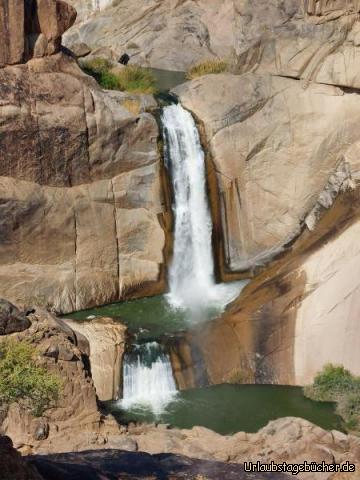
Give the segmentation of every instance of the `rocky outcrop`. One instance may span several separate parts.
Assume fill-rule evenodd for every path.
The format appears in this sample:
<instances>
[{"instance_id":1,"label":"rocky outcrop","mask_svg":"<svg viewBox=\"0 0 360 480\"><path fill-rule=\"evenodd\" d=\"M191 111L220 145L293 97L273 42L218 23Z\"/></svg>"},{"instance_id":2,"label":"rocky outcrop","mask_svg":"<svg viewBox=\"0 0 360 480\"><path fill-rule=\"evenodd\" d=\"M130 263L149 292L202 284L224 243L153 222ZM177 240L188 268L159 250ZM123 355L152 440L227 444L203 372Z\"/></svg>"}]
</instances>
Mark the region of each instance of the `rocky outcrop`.
<instances>
[{"instance_id":1,"label":"rocky outcrop","mask_svg":"<svg viewBox=\"0 0 360 480\"><path fill-rule=\"evenodd\" d=\"M333 0L329 2L324 2L320 0L304 0L304 6L307 14L311 16L322 17L327 17L326 20L333 19L341 15L347 14L347 15L359 12L360 10L360 4L358 0L352 0L348 1L342 0Z\"/></svg>"},{"instance_id":2,"label":"rocky outcrop","mask_svg":"<svg viewBox=\"0 0 360 480\"><path fill-rule=\"evenodd\" d=\"M61 0L30 0L25 2L17 0L1 0L0 5L0 67L5 65L22 63L34 57L41 57L54 54L60 50L62 34L75 23L76 13L75 9L68 4Z\"/></svg>"},{"instance_id":3,"label":"rocky outcrop","mask_svg":"<svg viewBox=\"0 0 360 480\"><path fill-rule=\"evenodd\" d=\"M223 436L201 427L195 427L191 430L168 430L162 427L155 429L151 427L147 431L139 432L135 435L139 449L154 454L161 453L173 453L201 459L235 463L253 462L268 463L272 461L276 463L295 463L312 462L341 463L347 461L353 463L358 467L360 455L360 443L359 438L336 431L328 432L303 419L289 417L272 421L257 433L251 434L240 432L230 436ZM323 474L323 480L345 479L357 479L357 471L354 475L336 477L333 473ZM298 478L302 480L313 480L314 473L299 473Z\"/></svg>"},{"instance_id":4,"label":"rocky outcrop","mask_svg":"<svg viewBox=\"0 0 360 480\"><path fill-rule=\"evenodd\" d=\"M346 462L354 463L359 469L360 443L359 438L336 431L327 432L303 419L285 418L271 422L256 434L238 433L232 436L223 436L201 427L196 427L191 430L178 430L151 426L131 427L125 440L129 443L137 442L139 449L148 453L123 453L124 442L117 447L114 440L104 448L98 445L91 451L25 457L20 465L20 458L16 456L17 465L24 469L27 463L31 468L31 472L35 470L48 480L67 478L75 471L77 475L88 476L92 474L91 478L114 478L113 475L121 475L121 478L149 478L149 474L159 478L163 475L171 475L171 478L188 478L187 475L204 475L208 478L218 479L222 471L229 478L241 479L244 472L241 466L244 462L277 463L285 463L291 464L307 462L338 464ZM344 474L322 473L322 480L356 480L357 472ZM313 473L299 473L297 477L302 480L313 480ZM270 478L262 475L256 473L256 478ZM278 472L275 479L282 478ZM15 458L15 451L10 453Z\"/></svg>"},{"instance_id":5,"label":"rocky outcrop","mask_svg":"<svg viewBox=\"0 0 360 480\"><path fill-rule=\"evenodd\" d=\"M0 171L0 295L20 305L43 305L61 312L67 312L118 300L131 295L161 292L164 287L162 267L164 262L165 244L165 233L169 225L168 208L163 193L163 172L157 147L158 129L155 118L140 107L132 114L127 107L133 96L127 97L125 93L102 91L94 80L84 74L73 59L60 52L49 57L32 59L25 64L0 68L0 149L2 153ZM149 104L149 100L140 98L138 104Z\"/></svg>"},{"instance_id":6,"label":"rocky outcrop","mask_svg":"<svg viewBox=\"0 0 360 480\"><path fill-rule=\"evenodd\" d=\"M119 398L121 391L122 363L125 347L125 341L126 327L119 322L114 321L110 318L97 318L89 322L79 322L66 320L66 324L72 328L75 332L79 332L88 340L90 348L89 356L90 360L91 374L99 400L105 401Z\"/></svg>"},{"instance_id":7,"label":"rocky outcrop","mask_svg":"<svg viewBox=\"0 0 360 480\"><path fill-rule=\"evenodd\" d=\"M61 393L57 406L46 411L43 417L39 418L35 417L24 407L18 404L11 404L8 409L7 416L1 427L2 432L11 437L16 447L21 447L25 453L28 448L35 449L42 445L46 448L51 450L50 445L68 445L72 447L75 433L81 431L89 436L96 436L95 432L100 430L101 416L97 408L97 399L90 372L87 367L88 362L89 346L85 338L74 333L66 324L44 311L39 311L27 315L32 324L30 328L15 337L19 340L28 341L34 345L39 353L38 364L44 366L49 371L58 375L62 379Z\"/></svg>"},{"instance_id":8,"label":"rocky outcrop","mask_svg":"<svg viewBox=\"0 0 360 480\"><path fill-rule=\"evenodd\" d=\"M24 313L19 311L15 306L5 300L0 299L0 335L7 335L16 332L20 332L25 330L30 327L31 323Z\"/></svg>"}]
</instances>

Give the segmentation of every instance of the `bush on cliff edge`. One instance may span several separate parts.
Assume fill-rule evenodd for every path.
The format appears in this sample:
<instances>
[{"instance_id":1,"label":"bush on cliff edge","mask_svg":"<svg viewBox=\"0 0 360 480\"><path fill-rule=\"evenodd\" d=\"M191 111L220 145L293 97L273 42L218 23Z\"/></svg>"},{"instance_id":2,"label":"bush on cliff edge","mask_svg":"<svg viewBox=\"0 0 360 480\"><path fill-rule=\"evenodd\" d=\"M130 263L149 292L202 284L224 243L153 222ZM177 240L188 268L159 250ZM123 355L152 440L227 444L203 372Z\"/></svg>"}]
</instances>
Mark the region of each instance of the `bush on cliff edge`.
<instances>
[{"instance_id":1,"label":"bush on cliff edge","mask_svg":"<svg viewBox=\"0 0 360 480\"><path fill-rule=\"evenodd\" d=\"M46 409L52 406L59 396L61 385L61 380L55 375L50 373L43 367L37 365L35 361L37 353L36 349L25 341L18 342L6 340L0 343L0 402L7 405L16 402L26 407L31 409L33 415L37 416L41 416Z\"/></svg>"},{"instance_id":2,"label":"bush on cliff edge","mask_svg":"<svg viewBox=\"0 0 360 480\"><path fill-rule=\"evenodd\" d=\"M360 378L353 375L346 369L342 366L336 366L328 363L323 369L315 378L313 385L304 388L304 392L306 396L314 400L321 401L331 401L337 403L337 412L344 418L347 429L358 431L360 430Z\"/></svg>"},{"instance_id":3,"label":"bush on cliff edge","mask_svg":"<svg viewBox=\"0 0 360 480\"><path fill-rule=\"evenodd\" d=\"M81 66L85 73L95 78L99 84L103 89L126 91L136 94L152 94L156 93L156 80L151 72L141 67L134 65L127 66L118 71L112 71L113 66L110 61L102 58L95 58L90 60L85 60L81 62Z\"/></svg>"}]
</instances>

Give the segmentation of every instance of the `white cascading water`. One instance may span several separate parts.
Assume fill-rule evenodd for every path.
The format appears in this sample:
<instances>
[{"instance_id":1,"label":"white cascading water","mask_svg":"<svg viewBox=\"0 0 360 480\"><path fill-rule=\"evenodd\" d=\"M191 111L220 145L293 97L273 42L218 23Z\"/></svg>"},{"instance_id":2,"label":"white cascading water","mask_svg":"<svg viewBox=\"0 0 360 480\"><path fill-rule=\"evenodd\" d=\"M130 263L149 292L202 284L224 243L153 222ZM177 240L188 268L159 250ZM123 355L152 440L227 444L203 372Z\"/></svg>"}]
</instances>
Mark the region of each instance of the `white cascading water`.
<instances>
[{"instance_id":1,"label":"white cascading water","mask_svg":"<svg viewBox=\"0 0 360 480\"><path fill-rule=\"evenodd\" d=\"M211 307L224 307L238 295L241 289L239 283L226 285L222 284L216 284L214 274L214 266L212 246L212 221L207 196L205 162L204 153L201 145L198 131L193 116L179 104L169 106L164 108L162 118L166 143L166 158L167 166L171 174L175 203L173 207L175 218L174 251L172 263L169 270L169 282L170 292L168 296L169 303L176 308L183 308L192 311L199 311Z\"/></svg>"},{"instance_id":2,"label":"white cascading water","mask_svg":"<svg viewBox=\"0 0 360 480\"><path fill-rule=\"evenodd\" d=\"M192 116L179 104L164 107L162 119L166 144L166 161L173 183L175 224L173 260L169 270L169 280L170 292L167 299L173 308L179 308L189 311L189 320L207 319L206 311L215 307L217 311L223 308L238 295L244 282L229 284L215 284L212 244L212 221L207 197L206 182L205 159L196 125ZM155 341L139 346L137 350L125 356L123 375L123 398L120 403L124 408L143 407L151 409L155 415L159 415L174 398L176 394L176 386L169 357Z\"/></svg>"},{"instance_id":3,"label":"white cascading water","mask_svg":"<svg viewBox=\"0 0 360 480\"><path fill-rule=\"evenodd\" d=\"M112 4L114 2L111 0L92 0L92 6L93 12L101 11L103 10Z\"/></svg>"},{"instance_id":4,"label":"white cascading water","mask_svg":"<svg viewBox=\"0 0 360 480\"><path fill-rule=\"evenodd\" d=\"M129 354L125 355L123 371L123 398L120 404L126 409L130 409L136 407L143 407L150 408L155 415L159 415L170 401L174 398L177 392L176 385L173 376L172 368L169 355L165 353L157 342L150 342L137 346L135 351Z\"/></svg>"}]
</instances>

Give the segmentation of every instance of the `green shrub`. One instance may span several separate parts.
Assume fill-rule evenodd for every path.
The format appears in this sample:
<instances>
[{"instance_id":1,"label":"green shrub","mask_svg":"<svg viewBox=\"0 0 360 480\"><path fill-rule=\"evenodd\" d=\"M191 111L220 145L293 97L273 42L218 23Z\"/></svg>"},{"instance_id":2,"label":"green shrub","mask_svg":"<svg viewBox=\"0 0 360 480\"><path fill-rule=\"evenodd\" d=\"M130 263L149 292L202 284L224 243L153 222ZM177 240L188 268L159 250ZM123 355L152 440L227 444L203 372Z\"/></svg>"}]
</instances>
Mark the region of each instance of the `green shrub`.
<instances>
[{"instance_id":1,"label":"green shrub","mask_svg":"<svg viewBox=\"0 0 360 480\"><path fill-rule=\"evenodd\" d=\"M187 73L186 78L189 80L202 76L210 74L217 74L227 72L229 69L229 61L222 59L210 59L201 62L191 67Z\"/></svg>"},{"instance_id":2,"label":"green shrub","mask_svg":"<svg viewBox=\"0 0 360 480\"><path fill-rule=\"evenodd\" d=\"M337 402L337 412L344 418L347 429L359 429L360 425L360 378L353 375L346 369L342 366L337 366L329 364L315 377L313 385L304 388L305 395L314 400L321 401L330 401Z\"/></svg>"},{"instance_id":3,"label":"green shrub","mask_svg":"<svg viewBox=\"0 0 360 480\"><path fill-rule=\"evenodd\" d=\"M156 80L154 76L150 71L138 66L127 66L118 73L119 89L124 91L128 91L134 93L139 93L152 94L156 93Z\"/></svg>"},{"instance_id":4,"label":"green shrub","mask_svg":"<svg viewBox=\"0 0 360 480\"><path fill-rule=\"evenodd\" d=\"M54 404L58 397L61 386L60 378L50 373L44 368L35 364L36 348L25 342L6 341L0 343L0 402L7 404L17 402L31 409L32 413L36 416L41 416L45 410Z\"/></svg>"},{"instance_id":5,"label":"green shrub","mask_svg":"<svg viewBox=\"0 0 360 480\"><path fill-rule=\"evenodd\" d=\"M150 71L138 66L128 66L118 70L119 71L112 71L113 66L111 62L105 59L100 58L96 58L91 60L86 60L81 63L81 66L85 73L95 78L101 87L105 89L127 91L134 93L139 93L152 94L156 92L156 79Z\"/></svg>"},{"instance_id":6,"label":"green shrub","mask_svg":"<svg viewBox=\"0 0 360 480\"><path fill-rule=\"evenodd\" d=\"M98 73L103 73L109 71L112 67L112 66L111 62L107 59L99 57L88 60L84 60L82 63L82 69L87 70L91 73L89 74Z\"/></svg>"},{"instance_id":7,"label":"green shrub","mask_svg":"<svg viewBox=\"0 0 360 480\"><path fill-rule=\"evenodd\" d=\"M110 71L112 67L111 61L101 58L96 58L91 60L86 60L81 63L81 66L85 73L95 78L96 80L102 88L112 90L118 89L118 79L116 75Z\"/></svg>"},{"instance_id":8,"label":"green shrub","mask_svg":"<svg viewBox=\"0 0 360 480\"><path fill-rule=\"evenodd\" d=\"M311 396L322 401L333 401L337 399L337 397L342 396L344 392L348 392L353 391L356 386L357 381L355 377L353 377L351 373L342 366L335 366L331 364L327 364L324 368L315 378L312 387L306 387L308 392L311 392Z\"/></svg>"}]
</instances>

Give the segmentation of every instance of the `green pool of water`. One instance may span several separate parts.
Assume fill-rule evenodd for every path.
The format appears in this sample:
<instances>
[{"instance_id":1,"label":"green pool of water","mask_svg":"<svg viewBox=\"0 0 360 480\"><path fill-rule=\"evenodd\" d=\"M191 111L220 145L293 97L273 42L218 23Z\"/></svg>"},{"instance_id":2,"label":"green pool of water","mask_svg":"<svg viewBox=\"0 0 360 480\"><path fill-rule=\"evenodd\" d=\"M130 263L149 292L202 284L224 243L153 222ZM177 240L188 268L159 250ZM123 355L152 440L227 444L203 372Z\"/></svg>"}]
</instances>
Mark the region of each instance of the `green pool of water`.
<instances>
[{"instance_id":1,"label":"green pool of water","mask_svg":"<svg viewBox=\"0 0 360 480\"><path fill-rule=\"evenodd\" d=\"M197 324L218 316L219 311L215 309L209 309L196 316L194 316L186 311L173 309L169 305L164 294L159 296L151 297L117 303L78 312L67 315L68 318L82 321L88 319L93 316L99 317L104 316L118 319L128 326L130 332L135 333L140 332L139 338L146 340L146 338L158 338L164 335L184 331Z\"/></svg>"},{"instance_id":2,"label":"green pool of water","mask_svg":"<svg viewBox=\"0 0 360 480\"><path fill-rule=\"evenodd\" d=\"M156 79L157 83L157 88L159 92L166 92L185 82L186 82L186 73L181 71L171 71L153 68L147 68L153 74Z\"/></svg>"},{"instance_id":3,"label":"green pool of water","mask_svg":"<svg viewBox=\"0 0 360 480\"><path fill-rule=\"evenodd\" d=\"M282 417L291 416L304 418L321 427L328 430L334 429L343 430L340 417L335 414L335 406L331 403L315 402L303 396L301 387L295 387L264 385L219 385L210 387L179 392L175 400L170 403L161 416L155 417L149 410L137 409L126 411L121 408L121 402L106 402L106 408L122 423L127 423L131 421L165 423L180 428L191 428L195 426L203 426L222 434L230 434L242 431L250 433L256 432L270 421Z\"/></svg>"}]
</instances>

